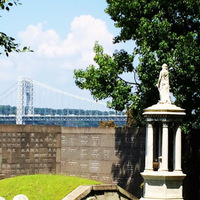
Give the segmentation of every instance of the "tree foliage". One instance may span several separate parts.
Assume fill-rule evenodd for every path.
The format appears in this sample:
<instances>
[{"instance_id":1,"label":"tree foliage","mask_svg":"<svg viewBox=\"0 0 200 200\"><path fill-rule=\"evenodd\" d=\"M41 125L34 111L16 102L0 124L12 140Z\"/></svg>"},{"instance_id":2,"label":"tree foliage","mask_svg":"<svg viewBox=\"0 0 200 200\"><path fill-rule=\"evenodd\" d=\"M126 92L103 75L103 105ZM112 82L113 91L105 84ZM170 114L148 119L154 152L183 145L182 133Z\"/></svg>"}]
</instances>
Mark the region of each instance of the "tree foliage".
<instances>
[{"instance_id":1,"label":"tree foliage","mask_svg":"<svg viewBox=\"0 0 200 200\"><path fill-rule=\"evenodd\" d=\"M7 56L13 51L18 52L31 51L33 51L29 49L31 48L24 47L21 49L19 48L19 44L15 42L15 40L14 38L7 35L6 33L0 32L0 47L2 47L2 49L0 49L0 53L1 55L4 52L6 55ZM10 11L10 8L14 5L20 5L22 4L18 1L20 0L0 0L0 10L3 11L3 10ZM3 48L3 52L2 51Z\"/></svg>"},{"instance_id":2,"label":"tree foliage","mask_svg":"<svg viewBox=\"0 0 200 200\"><path fill-rule=\"evenodd\" d=\"M170 69L170 83L171 91L176 99L175 103L180 106L186 109L187 119L186 117L187 125L191 126L200 123L200 56L200 2L195 0L140 0L107 0L108 8L104 11L109 14L115 23L115 26L121 30L119 35L114 38L115 43L131 40L135 41L136 45L131 56L124 51L122 51L125 56L133 58L139 57L139 64L136 66L131 66L131 60L129 60L129 65L128 72L132 72L137 73L138 82L136 87L119 78L119 75L123 73L125 62L123 54L120 58L115 53L113 57L109 57L109 62L98 62L95 60L99 66L96 68L92 65L84 71L82 70L75 71L76 84L81 88L89 89L96 99L101 99L107 97L112 97L111 107L118 109L127 108L131 109L135 117L137 122L141 122L142 110L146 107L158 102L158 92L156 86L159 72L163 63L167 63ZM109 56L95 51L96 55L100 56L99 61ZM109 71L114 72L110 78L108 75ZM117 56L123 62L116 61ZM104 90L109 87L111 91ZM104 79L100 81L97 77ZM117 64L121 67L116 68ZM90 87L93 83L93 88Z\"/></svg>"},{"instance_id":3,"label":"tree foliage","mask_svg":"<svg viewBox=\"0 0 200 200\"><path fill-rule=\"evenodd\" d=\"M116 51L113 55L113 58L103 52L103 47L96 43L94 49L95 54L94 60L99 66L97 69L94 65L90 65L86 70L75 70L76 84L82 89L90 89L91 93L96 100L100 100L108 98L112 98L112 102L109 102L109 106L121 111L123 110L125 105L129 104L132 86L127 82L123 80L120 76L123 72L133 72L132 62L134 58L126 52L122 50L119 52Z\"/></svg>"}]
</instances>

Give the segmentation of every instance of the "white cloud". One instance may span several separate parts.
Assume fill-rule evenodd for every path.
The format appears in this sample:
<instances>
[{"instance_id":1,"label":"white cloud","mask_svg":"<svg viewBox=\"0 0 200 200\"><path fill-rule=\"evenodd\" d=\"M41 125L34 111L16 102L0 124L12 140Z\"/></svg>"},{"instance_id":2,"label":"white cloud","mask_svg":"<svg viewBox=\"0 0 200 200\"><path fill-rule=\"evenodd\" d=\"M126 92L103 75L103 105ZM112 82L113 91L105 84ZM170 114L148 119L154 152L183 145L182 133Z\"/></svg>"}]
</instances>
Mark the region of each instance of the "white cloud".
<instances>
[{"instance_id":1,"label":"white cloud","mask_svg":"<svg viewBox=\"0 0 200 200\"><path fill-rule=\"evenodd\" d=\"M59 36L54 30L50 30L44 31L42 30L43 26L43 24L42 23L38 23L36 26L32 25L30 25L28 26L26 31L22 31L18 33L20 40L21 38L22 43L27 45L36 47L39 46L44 43L48 43L52 45L53 44L57 43L59 40Z\"/></svg>"},{"instance_id":2,"label":"white cloud","mask_svg":"<svg viewBox=\"0 0 200 200\"><path fill-rule=\"evenodd\" d=\"M114 36L109 32L106 26L105 22L99 19L96 19L90 15L82 15L78 17L75 17L71 24L69 32L65 40L61 40L58 34L55 30L49 30L43 31L43 25L44 24L40 23L35 26L31 25L27 27L26 31L20 32L19 36L22 41L22 44L29 45L33 48L36 54L41 57L51 58L55 58L57 59L62 58L66 58L66 61L60 65L63 67L61 68L70 66L70 69L74 64L79 66L80 62L87 65L93 61L93 48L95 41L99 41L99 43L103 45L106 51L111 53L113 50L113 46L112 41Z\"/></svg>"},{"instance_id":3,"label":"white cloud","mask_svg":"<svg viewBox=\"0 0 200 200\"><path fill-rule=\"evenodd\" d=\"M0 82L1 88L4 83L6 89L9 81L16 80L21 76L35 80L57 88L65 88L66 91L74 93L75 91L82 92L74 83L73 74L74 69L82 68L82 69L93 63L93 56L94 58L93 48L96 40L102 45L103 45L105 52L111 54L115 48L112 42L114 36L109 32L104 21L95 18L89 15L84 15L77 17L75 17L71 23L68 33L66 33L66 37L61 39L59 33L52 29L45 29L45 23L39 23L36 25L30 25L23 31L19 32L19 39L17 39L21 45L21 47L25 46L29 46L35 51L32 53L13 53L8 57L6 57L0 60ZM65 26L62 30L66 30Z\"/></svg>"}]
</instances>

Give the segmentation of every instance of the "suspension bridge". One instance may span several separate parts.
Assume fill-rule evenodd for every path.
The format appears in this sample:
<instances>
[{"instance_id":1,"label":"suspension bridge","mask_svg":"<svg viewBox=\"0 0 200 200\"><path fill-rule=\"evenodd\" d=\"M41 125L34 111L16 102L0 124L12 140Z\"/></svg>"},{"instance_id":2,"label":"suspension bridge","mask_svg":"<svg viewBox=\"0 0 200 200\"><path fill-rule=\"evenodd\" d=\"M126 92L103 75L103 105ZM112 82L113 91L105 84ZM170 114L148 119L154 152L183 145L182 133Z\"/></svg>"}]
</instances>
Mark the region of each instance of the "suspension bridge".
<instances>
[{"instance_id":1,"label":"suspension bridge","mask_svg":"<svg viewBox=\"0 0 200 200\"><path fill-rule=\"evenodd\" d=\"M107 108L106 103L102 102L97 102L93 100L86 98L57 89L36 81L31 79L23 78L19 78L17 83L16 83L0 95L0 105L8 105L7 103L9 98L16 99L16 103L14 103L14 112L4 114L0 114L0 123L23 124L53 125L72 126L91 126L89 124L93 124L92 126L97 126L100 121L114 121L116 124L121 125L125 124L126 120L126 116L125 113L118 113L114 111Z\"/></svg>"}]
</instances>

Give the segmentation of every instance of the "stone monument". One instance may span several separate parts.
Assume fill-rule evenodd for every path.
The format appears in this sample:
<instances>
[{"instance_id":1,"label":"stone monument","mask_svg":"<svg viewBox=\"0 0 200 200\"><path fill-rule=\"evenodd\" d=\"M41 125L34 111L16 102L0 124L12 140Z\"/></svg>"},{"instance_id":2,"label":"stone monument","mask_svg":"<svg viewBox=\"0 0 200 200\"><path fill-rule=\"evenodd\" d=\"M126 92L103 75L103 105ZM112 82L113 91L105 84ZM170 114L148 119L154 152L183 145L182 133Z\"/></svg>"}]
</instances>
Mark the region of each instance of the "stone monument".
<instances>
[{"instance_id":1,"label":"stone monument","mask_svg":"<svg viewBox=\"0 0 200 200\"><path fill-rule=\"evenodd\" d=\"M181 121L185 114L184 109L176 106L171 103L170 95L169 91L170 87L169 82L169 76L167 64L163 64L160 74L157 86L159 91L160 97L160 101L156 104L152 106L145 109L143 114L146 120L146 138L145 161L145 170L140 174L143 176L144 180L143 196L140 200L164 200L168 199L179 200L183 200L182 191L182 181L186 175L182 173L181 162Z\"/></svg>"}]
</instances>

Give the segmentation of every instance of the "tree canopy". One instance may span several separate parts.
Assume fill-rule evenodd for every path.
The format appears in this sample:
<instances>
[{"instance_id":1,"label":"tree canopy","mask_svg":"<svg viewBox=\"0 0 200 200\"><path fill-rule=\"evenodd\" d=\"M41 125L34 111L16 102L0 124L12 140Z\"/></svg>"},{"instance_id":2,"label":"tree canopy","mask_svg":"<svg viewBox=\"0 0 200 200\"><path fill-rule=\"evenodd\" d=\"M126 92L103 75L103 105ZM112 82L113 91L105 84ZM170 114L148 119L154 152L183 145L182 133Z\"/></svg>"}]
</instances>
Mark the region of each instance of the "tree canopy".
<instances>
[{"instance_id":1,"label":"tree canopy","mask_svg":"<svg viewBox=\"0 0 200 200\"><path fill-rule=\"evenodd\" d=\"M140 0L107 0L108 7L105 11L115 23L115 27L120 28L120 33L114 38L114 42L117 43L129 40L134 40L136 45L131 56L123 50L116 52L111 56L103 53L103 47L96 43L94 50L96 54L94 60L98 66L91 65L85 70L75 70L75 81L78 86L90 90L95 99L102 99L111 97L111 101L110 106L118 110L128 109L132 111L137 123L141 122L143 109L157 102L159 98L156 86L158 78L159 72L163 63L167 63L170 70L170 89L175 98L175 104L185 109L187 114L186 121L188 126L199 125L200 119L200 48L200 2L195 0ZM133 83L127 82L120 77L125 72L133 72ZM139 56L139 64L135 65L132 61Z\"/></svg>"},{"instance_id":2,"label":"tree canopy","mask_svg":"<svg viewBox=\"0 0 200 200\"><path fill-rule=\"evenodd\" d=\"M8 57L9 53L10 53L14 51L17 52L29 51L33 51L29 49L31 48L23 47L22 51L19 47L19 44L15 42L15 38L8 36L6 33L0 32L0 47L3 47L0 50L0 54L2 54L4 52ZM0 10L3 11L3 10L10 11L10 8L14 5L20 5L22 4L18 1L20 0L0 0Z\"/></svg>"}]
</instances>

